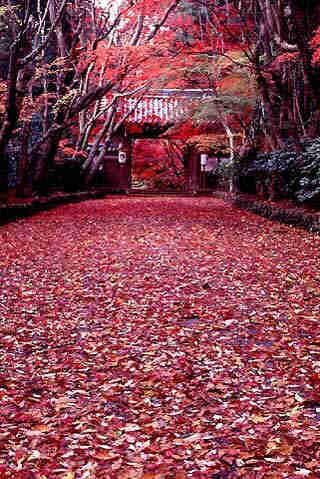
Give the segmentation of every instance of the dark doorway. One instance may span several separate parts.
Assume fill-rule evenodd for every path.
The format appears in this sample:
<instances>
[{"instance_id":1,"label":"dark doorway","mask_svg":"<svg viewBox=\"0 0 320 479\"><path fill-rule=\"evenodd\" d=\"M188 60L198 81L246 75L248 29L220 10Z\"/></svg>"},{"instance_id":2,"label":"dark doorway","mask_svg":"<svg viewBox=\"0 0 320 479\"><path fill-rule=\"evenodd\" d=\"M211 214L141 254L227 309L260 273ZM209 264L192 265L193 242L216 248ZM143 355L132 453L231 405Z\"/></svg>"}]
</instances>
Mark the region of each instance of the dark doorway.
<instances>
[{"instance_id":1,"label":"dark doorway","mask_svg":"<svg viewBox=\"0 0 320 479\"><path fill-rule=\"evenodd\" d=\"M185 166L183 161L182 144L165 139L136 139L133 143L131 173L131 187L133 190L166 191L184 191L185 187Z\"/></svg>"}]
</instances>

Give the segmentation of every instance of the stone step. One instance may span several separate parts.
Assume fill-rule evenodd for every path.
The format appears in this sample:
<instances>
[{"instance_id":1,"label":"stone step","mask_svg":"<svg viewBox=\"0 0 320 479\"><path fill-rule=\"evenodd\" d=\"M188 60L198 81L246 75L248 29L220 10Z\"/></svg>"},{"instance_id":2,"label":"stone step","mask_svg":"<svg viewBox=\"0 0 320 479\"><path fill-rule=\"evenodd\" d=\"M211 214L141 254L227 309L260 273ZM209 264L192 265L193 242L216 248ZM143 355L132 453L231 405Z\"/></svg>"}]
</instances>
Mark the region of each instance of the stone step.
<instances>
[{"instance_id":1,"label":"stone step","mask_svg":"<svg viewBox=\"0 0 320 479\"><path fill-rule=\"evenodd\" d=\"M212 196L212 190L195 192L187 191L182 191L160 190L153 190L143 189L145 190L132 188L129 192L129 196L138 196L136 197L143 196L173 196L171 197L180 196L190 197L195 196Z\"/></svg>"}]
</instances>

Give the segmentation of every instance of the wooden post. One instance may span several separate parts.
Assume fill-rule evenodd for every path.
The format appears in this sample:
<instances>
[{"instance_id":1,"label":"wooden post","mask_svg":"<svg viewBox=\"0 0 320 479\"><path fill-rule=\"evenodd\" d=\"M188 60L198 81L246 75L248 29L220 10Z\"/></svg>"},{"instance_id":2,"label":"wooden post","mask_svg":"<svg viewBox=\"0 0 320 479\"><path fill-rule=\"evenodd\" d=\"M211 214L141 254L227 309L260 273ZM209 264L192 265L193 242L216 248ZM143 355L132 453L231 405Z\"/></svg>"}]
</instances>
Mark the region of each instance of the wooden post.
<instances>
[{"instance_id":1,"label":"wooden post","mask_svg":"<svg viewBox=\"0 0 320 479\"><path fill-rule=\"evenodd\" d=\"M195 194L199 191L200 187L201 172L200 171L200 156L197 152L192 149L188 149L185 154L185 174L186 182L185 180L186 187L186 191L191 192Z\"/></svg>"},{"instance_id":2,"label":"wooden post","mask_svg":"<svg viewBox=\"0 0 320 479\"><path fill-rule=\"evenodd\" d=\"M195 194L199 191L200 187L201 172L200 161L200 156L198 152L194 151L193 151L191 156L192 160L191 165L192 187L192 192Z\"/></svg>"},{"instance_id":3,"label":"wooden post","mask_svg":"<svg viewBox=\"0 0 320 479\"><path fill-rule=\"evenodd\" d=\"M119 163L119 186L121 190L128 194L130 190L131 186L131 166L132 146L130 137L125 136L122 142L121 148L121 152L126 156L124 164Z\"/></svg>"}]
</instances>

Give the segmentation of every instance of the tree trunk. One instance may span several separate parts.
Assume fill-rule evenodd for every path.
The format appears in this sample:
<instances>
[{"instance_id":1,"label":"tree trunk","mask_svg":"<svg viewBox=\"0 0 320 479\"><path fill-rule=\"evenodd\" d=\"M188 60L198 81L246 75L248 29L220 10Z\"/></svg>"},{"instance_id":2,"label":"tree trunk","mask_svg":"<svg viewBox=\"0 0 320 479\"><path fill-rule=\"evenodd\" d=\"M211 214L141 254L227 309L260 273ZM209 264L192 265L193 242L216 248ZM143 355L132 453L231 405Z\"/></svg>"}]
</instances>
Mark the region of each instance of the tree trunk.
<instances>
[{"instance_id":1,"label":"tree trunk","mask_svg":"<svg viewBox=\"0 0 320 479\"><path fill-rule=\"evenodd\" d=\"M19 160L17 178L17 196L23 197L32 195L32 188L29 168L29 164L28 146L30 134L30 121L25 121L22 132L20 156Z\"/></svg>"},{"instance_id":2,"label":"tree trunk","mask_svg":"<svg viewBox=\"0 0 320 479\"><path fill-rule=\"evenodd\" d=\"M234 181L234 159L235 155L234 150L234 136L229 126L225 120L224 121L223 119L222 124L225 130L228 140L229 144L230 154L229 158L231 167L231 171L229 183L229 191L230 193L234 193L235 188Z\"/></svg>"},{"instance_id":3,"label":"tree trunk","mask_svg":"<svg viewBox=\"0 0 320 479\"><path fill-rule=\"evenodd\" d=\"M62 129L54 129L48 136L43 143L39 149L35 157L35 161L33 169L33 183L35 190L43 194L47 194L49 186L49 176L50 168L54 163L54 159L56 155L58 147L62 134Z\"/></svg>"},{"instance_id":4,"label":"tree trunk","mask_svg":"<svg viewBox=\"0 0 320 479\"><path fill-rule=\"evenodd\" d=\"M117 111L113 108L109 111L103 127L101 131L95 140L88 157L83 166L85 173L84 180L86 185L89 185L92 181L108 149L112 134L114 133L115 113ZM102 149L102 151L98 154L99 147L103 141L104 143Z\"/></svg>"},{"instance_id":5,"label":"tree trunk","mask_svg":"<svg viewBox=\"0 0 320 479\"><path fill-rule=\"evenodd\" d=\"M11 49L10 54L9 66L7 78L7 88L8 88L3 122L0 131L0 192L6 193L8 189L8 174L9 162L7 148L13 131L16 126L18 118L17 103L16 104L17 94L18 64L18 46Z\"/></svg>"},{"instance_id":6,"label":"tree trunk","mask_svg":"<svg viewBox=\"0 0 320 479\"><path fill-rule=\"evenodd\" d=\"M108 150L108 148L110 144L110 138L109 138L107 139L106 139L102 149L99 154L94 157L86 173L85 178L85 183L86 185L90 185L94 179L99 167L103 160Z\"/></svg>"}]
</instances>

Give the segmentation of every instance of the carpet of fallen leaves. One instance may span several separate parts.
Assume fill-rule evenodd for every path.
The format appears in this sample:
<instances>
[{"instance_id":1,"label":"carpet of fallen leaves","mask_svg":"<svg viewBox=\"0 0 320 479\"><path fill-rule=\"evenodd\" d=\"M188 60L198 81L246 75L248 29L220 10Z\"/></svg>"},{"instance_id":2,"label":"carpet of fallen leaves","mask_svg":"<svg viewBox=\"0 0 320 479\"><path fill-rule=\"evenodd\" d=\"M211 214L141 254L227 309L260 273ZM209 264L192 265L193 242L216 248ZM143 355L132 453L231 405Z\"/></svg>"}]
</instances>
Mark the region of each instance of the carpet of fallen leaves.
<instances>
[{"instance_id":1,"label":"carpet of fallen leaves","mask_svg":"<svg viewBox=\"0 0 320 479\"><path fill-rule=\"evenodd\" d=\"M271 222L212 198L115 198L63 206L0 228L1 294L0 369L0 478L31 479L145 479L320 478L320 339L319 330L320 238L312 233Z\"/></svg>"}]
</instances>

